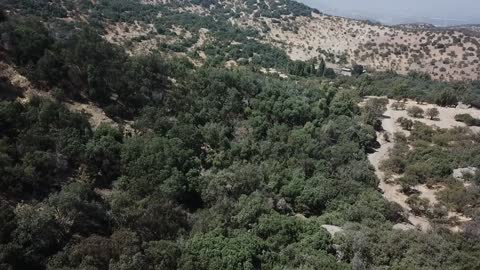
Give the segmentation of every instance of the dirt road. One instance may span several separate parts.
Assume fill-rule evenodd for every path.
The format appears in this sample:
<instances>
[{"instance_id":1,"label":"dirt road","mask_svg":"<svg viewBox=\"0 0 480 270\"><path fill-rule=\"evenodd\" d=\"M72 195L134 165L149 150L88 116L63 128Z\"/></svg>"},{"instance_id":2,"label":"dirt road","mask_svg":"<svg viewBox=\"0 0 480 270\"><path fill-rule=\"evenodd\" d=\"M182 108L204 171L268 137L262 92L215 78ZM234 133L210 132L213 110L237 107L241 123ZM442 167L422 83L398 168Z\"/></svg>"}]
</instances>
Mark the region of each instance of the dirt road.
<instances>
[{"instance_id":1,"label":"dirt road","mask_svg":"<svg viewBox=\"0 0 480 270\"><path fill-rule=\"evenodd\" d=\"M411 213L411 209L406 201L409 197L400 191L401 186L389 182L384 173L379 169L381 161L388 159L389 150L393 147L394 143L385 141L383 137L383 133L386 132L391 136L396 132L404 132L398 128L395 123L396 119L395 114L391 107L393 101L389 99L389 104L382 120L382 126L384 131L377 134L379 142L381 146L377 151L369 155L368 158L371 163L375 168L376 174L380 181L379 187L382 191L385 198L390 201L398 203L405 211L409 222L423 231L428 231L431 227L430 222L424 217L417 216Z\"/></svg>"}]
</instances>

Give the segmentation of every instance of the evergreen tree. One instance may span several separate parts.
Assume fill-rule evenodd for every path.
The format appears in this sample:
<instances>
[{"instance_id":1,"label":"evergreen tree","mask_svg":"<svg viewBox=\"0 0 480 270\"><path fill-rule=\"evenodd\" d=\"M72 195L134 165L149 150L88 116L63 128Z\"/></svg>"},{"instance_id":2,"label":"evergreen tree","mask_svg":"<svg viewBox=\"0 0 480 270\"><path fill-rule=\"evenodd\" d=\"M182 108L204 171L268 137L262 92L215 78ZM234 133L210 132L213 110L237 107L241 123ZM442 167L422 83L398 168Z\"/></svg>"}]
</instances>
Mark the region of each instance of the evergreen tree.
<instances>
[{"instance_id":1,"label":"evergreen tree","mask_svg":"<svg viewBox=\"0 0 480 270\"><path fill-rule=\"evenodd\" d=\"M317 69L317 76L322 77L324 76L325 72L326 65L324 59L322 58L321 57L318 68Z\"/></svg>"}]
</instances>

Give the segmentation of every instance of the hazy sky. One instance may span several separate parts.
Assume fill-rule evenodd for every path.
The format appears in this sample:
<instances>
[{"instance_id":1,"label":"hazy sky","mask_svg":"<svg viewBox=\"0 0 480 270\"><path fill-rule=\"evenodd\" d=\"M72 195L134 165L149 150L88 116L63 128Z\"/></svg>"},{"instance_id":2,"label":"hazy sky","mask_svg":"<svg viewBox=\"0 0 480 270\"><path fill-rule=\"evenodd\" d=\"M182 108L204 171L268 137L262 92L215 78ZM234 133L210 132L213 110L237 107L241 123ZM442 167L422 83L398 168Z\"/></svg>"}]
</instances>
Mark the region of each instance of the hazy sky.
<instances>
[{"instance_id":1,"label":"hazy sky","mask_svg":"<svg viewBox=\"0 0 480 270\"><path fill-rule=\"evenodd\" d=\"M339 15L345 16L350 14L358 16L373 17L384 21L393 18L396 20L403 18L408 19L425 17L435 20L448 20L452 23L457 20L459 23L480 23L480 0L299 0L309 6L337 13Z\"/></svg>"}]
</instances>

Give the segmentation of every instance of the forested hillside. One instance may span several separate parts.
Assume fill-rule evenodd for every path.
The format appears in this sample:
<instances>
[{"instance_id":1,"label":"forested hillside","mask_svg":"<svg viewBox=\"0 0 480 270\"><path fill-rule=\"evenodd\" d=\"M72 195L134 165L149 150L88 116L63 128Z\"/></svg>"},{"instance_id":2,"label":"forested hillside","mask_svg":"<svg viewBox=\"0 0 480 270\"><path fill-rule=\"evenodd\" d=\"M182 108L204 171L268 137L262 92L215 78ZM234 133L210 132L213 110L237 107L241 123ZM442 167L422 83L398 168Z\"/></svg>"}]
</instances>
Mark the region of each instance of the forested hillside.
<instances>
[{"instance_id":1,"label":"forested hillside","mask_svg":"<svg viewBox=\"0 0 480 270\"><path fill-rule=\"evenodd\" d=\"M262 17L274 19L282 15L310 16L314 10L290 0L257 6L254 1L233 1L226 5L211 1L191 1L200 8L194 9L180 1L101 0L92 1L4 0L0 5L0 269L99 270L174 269L191 270L244 269L480 269L479 175L473 175L468 200L458 200L464 193L445 193L445 201L472 219L457 232L451 232L448 222L432 220L430 231L394 229L394 225L407 222L407 216L399 205L384 198L378 188L379 180L366 155L378 149L377 134L385 107L384 101L358 105L366 95L386 95L397 99L410 98L446 106L460 102L480 107L480 85L476 82L439 82L420 72L404 76L391 73L362 74L353 72L352 78L337 75L322 56L306 61L292 60L284 50L260 40L258 29L230 24L233 9L243 12L258 10ZM410 154L401 143L396 151L405 158L399 170L414 167L419 155L443 159L455 154L441 174L441 181L447 181L450 167L467 161L478 167L477 153L478 133L459 138L458 134L431 130L417 124L410 140L421 146ZM405 187L424 180L411 168L403 179ZM433 178L436 172L433 168L423 174Z\"/></svg>"},{"instance_id":2,"label":"forested hillside","mask_svg":"<svg viewBox=\"0 0 480 270\"><path fill-rule=\"evenodd\" d=\"M275 1L271 0L253 1L225 0L174 0L168 1L146 0L107 0L97 1L61 0L4 0L13 12L33 14L49 21L53 19L71 24L87 23L99 30L106 39L123 47L131 54L142 54L161 51L189 57L196 65L209 64L217 65L227 61L229 66L261 61L271 67L286 68L286 57L309 62L324 61L337 71L361 64L368 71L391 71L405 75L414 72L424 73L438 81L480 80L480 39L477 33L464 27L450 28L424 28L392 27L327 15L291 0Z\"/></svg>"}]
</instances>

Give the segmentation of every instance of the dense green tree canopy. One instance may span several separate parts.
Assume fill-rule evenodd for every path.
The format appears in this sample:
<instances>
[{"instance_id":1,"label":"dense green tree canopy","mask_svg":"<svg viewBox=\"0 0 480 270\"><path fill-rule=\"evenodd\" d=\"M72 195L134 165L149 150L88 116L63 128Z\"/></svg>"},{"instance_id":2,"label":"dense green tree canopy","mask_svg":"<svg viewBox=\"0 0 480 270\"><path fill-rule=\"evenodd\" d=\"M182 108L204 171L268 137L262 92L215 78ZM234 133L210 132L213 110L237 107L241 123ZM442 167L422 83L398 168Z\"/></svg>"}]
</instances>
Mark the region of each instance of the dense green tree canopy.
<instances>
[{"instance_id":1,"label":"dense green tree canopy","mask_svg":"<svg viewBox=\"0 0 480 270\"><path fill-rule=\"evenodd\" d=\"M392 230L392 225L406 221L399 206L385 200L379 191L377 178L367 156L377 146L376 135L388 100L380 98L359 105L365 95L411 98L450 106L459 101L478 106L480 92L476 82L454 83L434 82L420 75L401 76L389 73L362 74L357 65L354 78L339 77L320 59L293 62L281 48L258 42L259 29L231 25L227 18L235 15L210 0L192 1L209 8L212 18L178 11L176 1L163 5L143 5L138 0L58 1L4 1L9 12L0 14L0 52L2 64L18 71L31 90L44 98L32 97L5 75L0 82L0 269L98 270L96 269L265 269L477 269L479 265L479 219L473 219L464 232L453 234L442 229L444 207L429 212L419 195L408 200L414 211L424 212L439 221L430 233ZM452 181L450 175L455 168L480 165L479 136L464 129L444 130L433 128L419 122L402 119L401 125L410 132L410 137L394 135L395 145L383 167L389 172L403 175L398 180L403 188L434 182L446 184L438 199L444 206L477 217L479 208L478 175L472 175L472 189ZM179 44L159 44L157 51L135 56L126 52L124 47L110 43L103 37L106 23L139 21L152 24L161 35L174 35L173 24L195 33L201 28L208 28L213 38L203 47L208 59L200 66L188 48L199 40L195 35ZM260 2L248 0L242 8L247 13L261 6L259 15L278 20L286 16L310 16L313 10L291 0ZM88 13L87 22L68 22L72 11ZM98 109L100 116L76 112L75 106ZM323 225L337 226L345 231L331 235ZM461 114L457 120L475 124L478 119ZM237 67L225 69L225 62L235 60ZM265 73L262 68L270 68L284 75Z\"/></svg>"}]
</instances>

